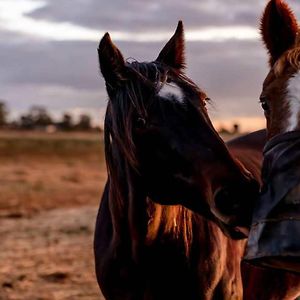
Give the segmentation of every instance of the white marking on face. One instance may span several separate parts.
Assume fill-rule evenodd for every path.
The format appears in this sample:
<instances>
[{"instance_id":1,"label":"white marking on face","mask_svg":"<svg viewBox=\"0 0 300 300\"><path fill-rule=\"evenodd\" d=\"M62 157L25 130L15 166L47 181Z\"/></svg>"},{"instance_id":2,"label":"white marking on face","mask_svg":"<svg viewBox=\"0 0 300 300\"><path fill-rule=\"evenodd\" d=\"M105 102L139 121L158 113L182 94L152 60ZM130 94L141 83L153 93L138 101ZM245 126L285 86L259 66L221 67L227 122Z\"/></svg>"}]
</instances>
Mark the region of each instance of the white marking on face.
<instances>
[{"instance_id":1,"label":"white marking on face","mask_svg":"<svg viewBox=\"0 0 300 300\"><path fill-rule=\"evenodd\" d=\"M158 95L161 97L166 98L170 98L171 96L175 96L176 100L177 100L181 103L185 102L184 101L184 95L182 90L179 86L172 82L173 83L165 83L159 91Z\"/></svg>"},{"instance_id":2,"label":"white marking on face","mask_svg":"<svg viewBox=\"0 0 300 300\"><path fill-rule=\"evenodd\" d=\"M298 127L300 116L300 71L298 71L293 77L289 79L287 86L287 100L288 100L290 116L289 115L287 130L285 131L292 131L298 129Z\"/></svg>"}]
</instances>

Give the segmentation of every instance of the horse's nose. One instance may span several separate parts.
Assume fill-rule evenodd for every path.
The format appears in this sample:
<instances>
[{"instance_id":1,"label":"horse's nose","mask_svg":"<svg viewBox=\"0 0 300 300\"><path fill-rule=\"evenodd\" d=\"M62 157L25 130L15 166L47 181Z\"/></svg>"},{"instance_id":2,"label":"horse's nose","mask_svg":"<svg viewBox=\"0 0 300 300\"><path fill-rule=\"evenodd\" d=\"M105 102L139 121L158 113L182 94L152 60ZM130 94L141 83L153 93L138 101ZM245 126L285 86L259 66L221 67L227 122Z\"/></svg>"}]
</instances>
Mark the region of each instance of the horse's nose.
<instances>
[{"instance_id":1,"label":"horse's nose","mask_svg":"<svg viewBox=\"0 0 300 300\"><path fill-rule=\"evenodd\" d=\"M223 215L228 216L235 215L239 209L240 208L240 204L230 189L225 187L220 189L216 192L214 196L215 208Z\"/></svg>"},{"instance_id":2,"label":"horse's nose","mask_svg":"<svg viewBox=\"0 0 300 300\"><path fill-rule=\"evenodd\" d=\"M248 237L249 229L250 225L251 215L250 210L246 209L243 205L241 194L229 188L221 188L215 193L214 200L214 206L213 213L221 223L221 227L225 233L227 235L234 239L243 239Z\"/></svg>"},{"instance_id":3,"label":"horse's nose","mask_svg":"<svg viewBox=\"0 0 300 300\"><path fill-rule=\"evenodd\" d=\"M254 205L259 195L259 184L255 180L251 180L246 182L241 182L231 187L225 187L221 188L215 193L214 198L214 202L215 210L226 224L232 226L250 227Z\"/></svg>"}]
</instances>

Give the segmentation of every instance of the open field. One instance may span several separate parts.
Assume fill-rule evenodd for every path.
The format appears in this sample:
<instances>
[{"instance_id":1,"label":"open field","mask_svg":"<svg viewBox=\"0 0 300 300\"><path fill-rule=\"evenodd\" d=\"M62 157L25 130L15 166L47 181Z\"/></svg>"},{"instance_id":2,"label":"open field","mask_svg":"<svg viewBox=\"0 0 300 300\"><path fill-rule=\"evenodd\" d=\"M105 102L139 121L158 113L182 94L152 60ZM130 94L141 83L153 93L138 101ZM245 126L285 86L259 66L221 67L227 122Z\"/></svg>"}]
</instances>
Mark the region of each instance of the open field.
<instances>
[{"instance_id":1,"label":"open field","mask_svg":"<svg viewBox=\"0 0 300 300\"><path fill-rule=\"evenodd\" d=\"M0 137L0 239L1 243L0 262L0 300L16 299L25 300L96 299L102 299L95 280L93 260L92 243L95 218L106 175L103 152L103 143L101 134L60 134L48 135L36 133L1 132Z\"/></svg>"}]
</instances>

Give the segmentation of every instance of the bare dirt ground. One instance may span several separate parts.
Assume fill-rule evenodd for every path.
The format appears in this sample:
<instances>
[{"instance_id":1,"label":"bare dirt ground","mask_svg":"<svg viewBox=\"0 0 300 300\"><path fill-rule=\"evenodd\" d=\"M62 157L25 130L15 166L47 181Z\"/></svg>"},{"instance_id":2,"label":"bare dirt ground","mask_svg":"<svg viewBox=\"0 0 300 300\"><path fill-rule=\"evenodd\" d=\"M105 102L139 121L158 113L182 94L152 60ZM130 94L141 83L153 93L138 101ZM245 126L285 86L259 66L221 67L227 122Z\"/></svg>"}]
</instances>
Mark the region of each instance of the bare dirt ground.
<instances>
[{"instance_id":1,"label":"bare dirt ground","mask_svg":"<svg viewBox=\"0 0 300 300\"><path fill-rule=\"evenodd\" d=\"M106 176L103 155L103 147L100 134L75 134L47 136L38 134L0 133L0 290L0 300L18 299L23 300L102 299L95 277L92 244L95 218L98 206Z\"/></svg>"}]
</instances>

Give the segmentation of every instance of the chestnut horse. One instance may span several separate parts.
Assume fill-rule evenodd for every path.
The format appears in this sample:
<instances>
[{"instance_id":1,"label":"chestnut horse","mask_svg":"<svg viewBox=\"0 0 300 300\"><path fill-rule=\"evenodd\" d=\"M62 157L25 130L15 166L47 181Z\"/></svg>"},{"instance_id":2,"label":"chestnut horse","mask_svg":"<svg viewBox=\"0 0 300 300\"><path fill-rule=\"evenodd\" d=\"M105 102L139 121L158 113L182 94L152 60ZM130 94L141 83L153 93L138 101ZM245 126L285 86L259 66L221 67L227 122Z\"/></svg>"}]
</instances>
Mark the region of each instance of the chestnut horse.
<instances>
[{"instance_id":1,"label":"chestnut horse","mask_svg":"<svg viewBox=\"0 0 300 300\"><path fill-rule=\"evenodd\" d=\"M261 32L263 40L269 53L269 60L270 70L263 84L263 90L260 98L262 107L265 113L267 124L268 140L277 135L292 131L300 130L300 50L299 29L297 21L292 11L284 1L280 0L273 0L268 3L263 16L261 24Z\"/></svg>"},{"instance_id":2,"label":"chestnut horse","mask_svg":"<svg viewBox=\"0 0 300 300\"><path fill-rule=\"evenodd\" d=\"M192 299L242 299L242 286L240 264L246 241L235 241L224 235L223 231L235 239L244 238L251 220L252 206L259 192L262 151L265 140L265 132L259 132L231 142L226 146L212 126L205 107L207 96L182 72L185 64L183 26L180 21L176 32L160 53L157 59L151 63L125 62L120 51L112 42L108 34L104 36L99 45L100 68L105 80L109 99L105 121L105 149L108 172L108 178L97 218L94 247L98 282L106 299Z\"/></svg>"},{"instance_id":3,"label":"chestnut horse","mask_svg":"<svg viewBox=\"0 0 300 300\"><path fill-rule=\"evenodd\" d=\"M300 135L294 131L300 130L300 55L299 30L295 16L285 2L281 0L271 0L267 5L261 21L261 32L263 40L269 53L269 60L270 70L263 84L263 90L260 98L267 122L267 144L264 152L263 183L262 193L254 213L254 218L247 251L247 260L257 263L276 267L280 266L284 269L295 270L300 266L291 265L290 253L297 253L299 261L299 238L292 229L299 227L297 223L299 216L299 205L292 205L286 201L287 206L282 201L289 193L290 186L295 177L290 172L285 180L286 167L296 167L297 163L293 160L292 164L287 160L296 158L291 151L287 154L286 150L292 150L291 143L284 149L286 141L296 134ZM269 299L294 299L300 296L300 275L292 274L274 270L273 278L277 278L273 283L273 290L274 298ZM246 278L248 284L253 284L253 288L259 299L262 294L268 299L266 294L267 278L259 270L256 276L251 275L256 281ZM250 288L245 293L245 297L249 296L248 291L253 295ZM298 244L296 248L293 239ZM295 214L298 217L293 220ZM299 167L299 154L298 161Z\"/></svg>"}]
</instances>

